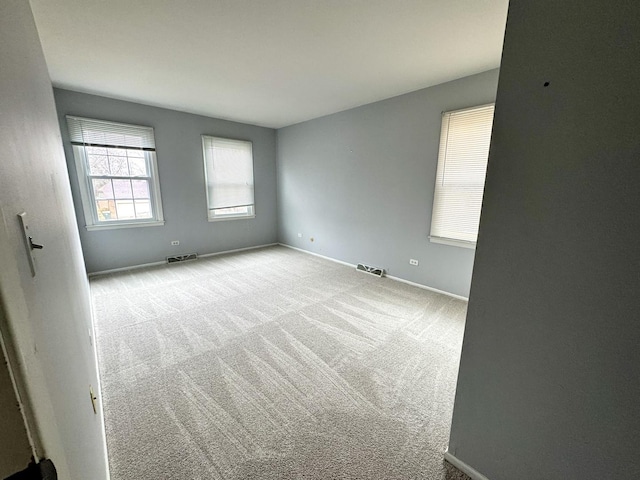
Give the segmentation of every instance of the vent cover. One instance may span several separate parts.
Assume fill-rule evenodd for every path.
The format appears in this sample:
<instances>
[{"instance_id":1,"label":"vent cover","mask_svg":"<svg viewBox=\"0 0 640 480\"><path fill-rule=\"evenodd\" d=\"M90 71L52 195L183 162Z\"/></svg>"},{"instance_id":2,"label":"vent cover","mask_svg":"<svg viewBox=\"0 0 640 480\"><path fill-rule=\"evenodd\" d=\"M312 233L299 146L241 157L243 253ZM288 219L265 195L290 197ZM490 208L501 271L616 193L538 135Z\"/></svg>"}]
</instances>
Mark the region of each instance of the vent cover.
<instances>
[{"instance_id":1,"label":"vent cover","mask_svg":"<svg viewBox=\"0 0 640 480\"><path fill-rule=\"evenodd\" d=\"M384 274L384 270L383 268L371 266L359 263L356 267L357 270L366 273L379 277L382 277Z\"/></svg>"},{"instance_id":2,"label":"vent cover","mask_svg":"<svg viewBox=\"0 0 640 480\"><path fill-rule=\"evenodd\" d=\"M167 257L167 263L173 263L180 262L197 259L197 254L195 253L191 253L187 254L171 256Z\"/></svg>"}]
</instances>

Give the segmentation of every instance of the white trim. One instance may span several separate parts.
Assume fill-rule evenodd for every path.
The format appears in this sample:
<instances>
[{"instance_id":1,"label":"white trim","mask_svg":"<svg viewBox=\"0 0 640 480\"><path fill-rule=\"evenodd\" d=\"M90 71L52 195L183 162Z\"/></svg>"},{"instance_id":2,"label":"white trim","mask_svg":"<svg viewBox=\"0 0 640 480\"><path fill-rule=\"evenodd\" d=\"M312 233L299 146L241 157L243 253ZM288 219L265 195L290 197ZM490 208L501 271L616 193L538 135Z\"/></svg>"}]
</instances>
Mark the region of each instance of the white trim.
<instances>
[{"instance_id":1,"label":"white trim","mask_svg":"<svg viewBox=\"0 0 640 480\"><path fill-rule=\"evenodd\" d=\"M269 244L265 244L261 245L229 250L198 255L199 258L203 258L238 252L252 250L256 249L269 247L278 245L278 243L271 243Z\"/></svg>"},{"instance_id":2,"label":"white trim","mask_svg":"<svg viewBox=\"0 0 640 480\"><path fill-rule=\"evenodd\" d=\"M100 400L98 404L98 410L101 429L103 448L103 453L106 467L107 479L105 480L110 480L110 467L107 443L106 438L106 427L104 417L102 386L102 381L100 373L100 369L97 352L97 347L95 325L95 319L93 299L90 291L91 287L87 276L85 280L90 297L91 332L91 345L97 381L96 389L95 393Z\"/></svg>"},{"instance_id":3,"label":"white trim","mask_svg":"<svg viewBox=\"0 0 640 480\"><path fill-rule=\"evenodd\" d=\"M153 227L162 226L166 223L163 221L154 221L152 222L147 222L125 223L102 224L86 225L85 228L89 231L109 230L116 229L128 228L143 227Z\"/></svg>"},{"instance_id":4,"label":"white trim","mask_svg":"<svg viewBox=\"0 0 640 480\"><path fill-rule=\"evenodd\" d=\"M108 274L143 268L160 265L167 264L166 259L164 261L160 261L123 267L88 273L87 276L90 278L95 276L99 276L103 275Z\"/></svg>"},{"instance_id":5,"label":"white trim","mask_svg":"<svg viewBox=\"0 0 640 480\"><path fill-rule=\"evenodd\" d=\"M140 179L146 179L149 183L150 200L152 208L153 218L134 221L120 220L114 220L110 222L100 222L94 207L95 199L90 177L88 173L86 151L82 145L72 145L77 177L85 220L85 228L89 231L148 226L164 226L164 221L157 163L157 156L155 151L144 151L144 157L149 169L149 177L140 177ZM134 179L136 177L128 177Z\"/></svg>"},{"instance_id":6,"label":"white trim","mask_svg":"<svg viewBox=\"0 0 640 480\"><path fill-rule=\"evenodd\" d=\"M107 274L139 269L154 266L163 265L167 264L166 258L165 260L161 261L116 268L95 272L88 273L88 277L93 277ZM254 246L216 252L198 255L198 258L201 258L226 254L255 249L278 245L277 243L271 243L269 244L265 244Z\"/></svg>"},{"instance_id":7,"label":"white trim","mask_svg":"<svg viewBox=\"0 0 640 480\"><path fill-rule=\"evenodd\" d=\"M152 188L150 188L151 201L154 207L155 221L164 223L164 215L162 206L160 185L159 178L159 173L157 161L157 155L155 151L151 152L145 152L145 159L148 159L151 165L151 180Z\"/></svg>"},{"instance_id":8,"label":"white trim","mask_svg":"<svg viewBox=\"0 0 640 480\"><path fill-rule=\"evenodd\" d=\"M455 298L464 301L468 301L467 297L462 296L438 289L414 282L397 277L385 274L383 276L392 280L407 284L423 289ZM286 244L282 243L278 243L278 245L295 250L315 256L350 267L356 268L356 265L319 254Z\"/></svg>"},{"instance_id":9,"label":"white trim","mask_svg":"<svg viewBox=\"0 0 640 480\"><path fill-rule=\"evenodd\" d=\"M89 181L86 172L86 154L85 149L77 145L72 145L72 149L73 153L81 199L86 226L93 225L96 221L91 206L91 196L89 192Z\"/></svg>"},{"instance_id":10,"label":"white trim","mask_svg":"<svg viewBox=\"0 0 640 480\"><path fill-rule=\"evenodd\" d=\"M253 219L257 216L254 214L250 214L252 215L236 215L225 217L217 216L219 217L208 217L208 222L214 222L227 221L236 220L249 219Z\"/></svg>"},{"instance_id":11,"label":"white trim","mask_svg":"<svg viewBox=\"0 0 640 480\"><path fill-rule=\"evenodd\" d=\"M344 265L349 267L356 268L356 265L333 258L316 253L286 244L282 243L278 243L278 245L295 250L311 255L318 257L337 263Z\"/></svg>"},{"instance_id":12,"label":"white trim","mask_svg":"<svg viewBox=\"0 0 640 480\"><path fill-rule=\"evenodd\" d=\"M454 239L442 237L434 236L428 236L430 242L435 243L466 248L475 250L476 246L476 242L471 242L463 240Z\"/></svg>"},{"instance_id":13,"label":"white trim","mask_svg":"<svg viewBox=\"0 0 640 480\"><path fill-rule=\"evenodd\" d=\"M330 257L306 250L283 243L277 243L273 243L216 252L198 255L198 258L202 258L256 249L279 245L294 250L356 269L356 265ZM385 274L384 277L394 281L407 284L436 293L441 294L464 301L468 301L467 297L462 296L432 287L397 277ZM88 277L91 277L154 266L166 264L166 260L163 261L153 262L142 264L88 273Z\"/></svg>"},{"instance_id":14,"label":"white trim","mask_svg":"<svg viewBox=\"0 0 640 480\"><path fill-rule=\"evenodd\" d=\"M489 480L488 478L464 462L460 460L448 451L446 451L444 455L444 459L449 463L463 472L474 480Z\"/></svg>"},{"instance_id":15,"label":"white trim","mask_svg":"<svg viewBox=\"0 0 640 480\"><path fill-rule=\"evenodd\" d=\"M449 292L432 287L397 277L385 274L386 277L393 280L403 283L411 285L419 288L431 291L435 293L442 294L460 300L468 302L468 298L466 297Z\"/></svg>"}]
</instances>

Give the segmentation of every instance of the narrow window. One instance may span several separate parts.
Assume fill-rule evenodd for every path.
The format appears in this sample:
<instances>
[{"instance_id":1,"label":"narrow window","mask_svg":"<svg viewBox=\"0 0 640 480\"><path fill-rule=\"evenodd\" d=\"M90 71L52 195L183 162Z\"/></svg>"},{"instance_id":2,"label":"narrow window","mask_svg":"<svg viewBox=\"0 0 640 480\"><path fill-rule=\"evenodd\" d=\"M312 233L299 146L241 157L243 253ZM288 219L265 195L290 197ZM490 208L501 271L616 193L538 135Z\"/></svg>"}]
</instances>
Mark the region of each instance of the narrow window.
<instances>
[{"instance_id":1,"label":"narrow window","mask_svg":"<svg viewBox=\"0 0 640 480\"><path fill-rule=\"evenodd\" d=\"M77 117L67 116L67 121L74 154L87 230L163 225L163 219L156 159L154 134L152 128Z\"/></svg>"},{"instance_id":2,"label":"narrow window","mask_svg":"<svg viewBox=\"0 0 640 480\"><path fill-rule=\"evenodd\" d=\"M494 104L471 108L443 113L439 153L433 207L430 240L433 242L475 248L477 239L494 112Z\"/></svg>"},{"instance_id":3,"label":"narrow window","mask_svg":"<svg viewBox=\"0 0 640 480\"><path fill-rule=\"evenodd\" d=\"M252 142L236 140L202 135L208 210L208 217L210 221L244 218L251 218L255 216Z\"/></svg>"}]
</instances>

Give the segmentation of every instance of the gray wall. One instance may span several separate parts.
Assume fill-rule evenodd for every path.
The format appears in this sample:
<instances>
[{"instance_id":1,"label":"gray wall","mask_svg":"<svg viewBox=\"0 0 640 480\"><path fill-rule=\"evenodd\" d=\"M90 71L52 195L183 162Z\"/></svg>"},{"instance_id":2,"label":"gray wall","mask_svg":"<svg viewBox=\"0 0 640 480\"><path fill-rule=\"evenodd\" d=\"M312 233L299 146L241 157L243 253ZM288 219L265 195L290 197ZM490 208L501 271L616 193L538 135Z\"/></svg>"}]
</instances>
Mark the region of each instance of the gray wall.
<instances>
[{"instance_id":1,"label":"gray wall","mask_svg":"<svg viewBox=\"0 0 640 480\"><path fill-rule=\"evenodd\" d=\"M89 385L98 386L94 347L90 342L91 318L88 283L86 278L51 84L28 0L2 0L0 4L0 187L0 328L20 383L21 397L27 401L29 422L38 440L38 455L50 457L58 468L60 480L92 478L98 480L107 478L104 434L101 415L94 415L89 396ZM30 218L30 231L35 240L45 245L43 250L36 252L37 276L32 278L17 214L25 210ZM16 405L9 405L9 411L0 411L0 416L11 415ZM0 436L9 435L8 431L0 430Z\"/></svg>"},{"instance_id":2,"label":"gray wall","mask_svg":"<svg viewBox=\"0 0 640 480\"><path fill-rule=\"evenodd\" d=\"M639 188L640 172L640 41L640 18L637 1L571 2L512 0L509 10L489 165L472 283L449 450L490 479L615 479L640 478L640 242Z\"/></svg>"},{"instance_id":3,"label":"gray wall","mask_svg":"<svg viewBox=\"0 0 640 480\"><path fill-rule=\"evenodd\" d=\"M191 114L59 89L54 89L56 101L84 254L88 272L93 272L160 261L168 255L195 252L202 254L277 242L275 131L271 129L215 119ZM67 114L154 127L162 202L165 220L165 226L95 231L86 231L72 150L69 141L65 116ZM254 219L208 222L201 138L203 134L253 141L256 215ZM180 246L170 246L171 240L180 240Z\"/></svg>"},{"instance_id":4,"label":"gray wall","mask_svg":"<svg viewBox=\"0 0 640 480\"><path fill-rule=\"evenodd\" d=\"M362 262L384 267L388 274L463 296L468 296L474 254L474 250L432 243L428 240L437 163L442 111L489 103L495 100L498 72L494 70L295 125L278 130L278 192L279 240L283 243L351 263ZM420 263L416 268L408 264L410 258L418 259Z\"/></svg>"}]
</instances>

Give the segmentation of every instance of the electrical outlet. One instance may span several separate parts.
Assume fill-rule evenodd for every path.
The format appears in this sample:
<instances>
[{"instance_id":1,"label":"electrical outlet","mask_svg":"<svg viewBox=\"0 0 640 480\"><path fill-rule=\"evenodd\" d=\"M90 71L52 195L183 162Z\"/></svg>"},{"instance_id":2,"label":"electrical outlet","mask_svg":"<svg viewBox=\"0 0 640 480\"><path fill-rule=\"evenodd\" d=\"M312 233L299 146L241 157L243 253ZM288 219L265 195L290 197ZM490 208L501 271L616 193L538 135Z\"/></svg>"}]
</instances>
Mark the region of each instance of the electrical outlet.
<instances>
[{"instance_id":1,"label":"electrical outlet","mask_svg":"<svg viewBox=\"0 0 640 480\"><path fill-rule=\"evenodd\" d=\"M181 243L179 241L175 240L176 241L171 241L171 245L173 246L177 246Z\"/></svg>"},{"instance_id":2,"label":"electrical outlet","mask_svg":"<svg viewBox=\"0 0 640 480\"><path fill-rule=\"evenodd\" d=\"M303 234L301 233L299 233L297 234L298 238L302 238Z\"/></svg>"},{"instance_id":3,"label":"electrical outlet","mask_svg":"<svg viewBox=\"0 0 640 480\"><path fill-rule=\"evenodd\" d=\"M415 259L410 259L409 262L410 265L417 266L419 265L419 261Z\"/></svg>"}]
</instances>

